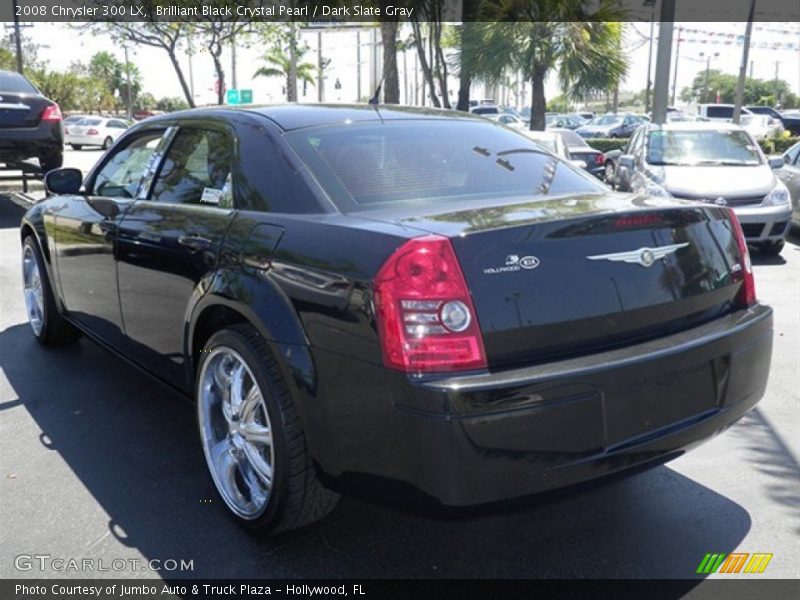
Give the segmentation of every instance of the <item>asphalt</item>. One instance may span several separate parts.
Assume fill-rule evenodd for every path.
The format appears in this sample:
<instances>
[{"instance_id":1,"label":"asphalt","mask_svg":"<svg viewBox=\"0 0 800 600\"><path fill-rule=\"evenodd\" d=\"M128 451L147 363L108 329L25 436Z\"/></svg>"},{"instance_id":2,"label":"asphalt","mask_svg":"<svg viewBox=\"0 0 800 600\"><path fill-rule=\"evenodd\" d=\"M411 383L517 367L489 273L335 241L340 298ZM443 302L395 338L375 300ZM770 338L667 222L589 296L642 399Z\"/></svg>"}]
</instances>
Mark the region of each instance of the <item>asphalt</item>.
<instances>
[{"instance_id":1,"label":"asphalt","mask_svg":"<svg viewBox=\"0 0 800 600\"><path fill-rule=\"evenodd\" d=\"M196 435L193 409L181 398L85 339L71 348L45 349L36 344L26 324L21 291L18 224L23 210L0 196L0 544L0 577L78 577L81 573L15 569L15 556L31 554L110 560L193 560L194 571L168 574L192 577L401 578L692 578L705 552L767 552L775 554L762 577L796 578L800 577L800 241L795 236L778 259L754 258L758 295L775 308L775 339L772 372L766 396L757 408L724 434L671 463L631 477L526 502L522 507L463 518L435 516L344 498L330 518L308 528L265 539L248 534L229 519L215 498ZM93 576L157 577L155 573L138 570L134 572L96 572Z\"/></svg>"}]
</instances>

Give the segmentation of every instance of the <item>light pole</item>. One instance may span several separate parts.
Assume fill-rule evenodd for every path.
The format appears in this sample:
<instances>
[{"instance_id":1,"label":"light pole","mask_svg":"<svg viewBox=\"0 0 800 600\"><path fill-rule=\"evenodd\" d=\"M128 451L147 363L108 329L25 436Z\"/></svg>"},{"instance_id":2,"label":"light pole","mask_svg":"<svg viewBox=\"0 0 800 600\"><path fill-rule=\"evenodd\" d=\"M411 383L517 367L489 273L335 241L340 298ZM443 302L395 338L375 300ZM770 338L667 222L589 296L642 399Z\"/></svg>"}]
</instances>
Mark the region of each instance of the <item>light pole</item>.
<instances>
[{"instance_id":1,"label":"light pole","mask_svg":"<svg viewBox=\"0 0 800 600\"><path fill-rule=\"evenodd\" d=\"M132 121L132 95L130 75L130 65L129 61L128 48L126 43L123 43L125 61L126 81L126 93L127 115L127 120Z\"/></svg>"},{"instance_id":2,"label":"light pole","mask_svg":"<svg viewBox=\"0 0 800 600\"><path fill-rule=\"evenodd\" d=\"M755 4L755 0L751 0L750 6L743 44L743 51L738 80L735 95L733 116L732 119L733 123L739 124L739 119L741 112L741 108L743 101L743 95L749 54L750 42L754 16Z\"/></svg>"},{"instance_id":3,"label":"light pole","mask_svg":"<svg viewBox=\"0 0 800 600\"><path fill-rule=\"evenodd\" d=\"M710 69L710 63L712 56L711 52L706 55L706 65L704 87L703 97L702 98L703 102L708 102L709 81ZM713 58L719 57L720 52L713 52ZM700 52L699 56L702 57L706 54L704 52Z\"/></svg>"},{"instance_id":4,"label":"light pole","mask_svg":"<svg viewBox=\"0 0 800 600\"><path fill-rule=\"evenodd\" d=\"M660 15L659 36L656 57L656 69L654 87L654 97L652 121L658 124L662 124L666 121L667 104L669 93L670 60L673 32L673 24L675 12L675 0L662 0Z\"/></svg>"},{"instance_id":5,"label":"light pole","mask_svg":"<svg viewBox=\"0 0 800 600\"><path fill-rule=\"evenodd\" d=\"M644 112L648 113L650 110L651 72L652 66L652 56L654 36L655 8L656 0L645 0L643 6L647 7L647 6L651 7L651 15L648 48L648 55L647 78L645 92L645 103Z\"/></svg>"},{"instance_id":6,"label":"light pole","mask_svg":"<svg viewBox=\"0 0 800 600\"><path fill-rule=\"evenodd\" d=\"M675 66L674 70L673 79L671 101L671 105L674 106L676 101L677 83L680 49L680 45L682 40L681 35L682 28L678 26L677 31L678 37L677 37L675 57Z\"/></svg>"}]
</instances>

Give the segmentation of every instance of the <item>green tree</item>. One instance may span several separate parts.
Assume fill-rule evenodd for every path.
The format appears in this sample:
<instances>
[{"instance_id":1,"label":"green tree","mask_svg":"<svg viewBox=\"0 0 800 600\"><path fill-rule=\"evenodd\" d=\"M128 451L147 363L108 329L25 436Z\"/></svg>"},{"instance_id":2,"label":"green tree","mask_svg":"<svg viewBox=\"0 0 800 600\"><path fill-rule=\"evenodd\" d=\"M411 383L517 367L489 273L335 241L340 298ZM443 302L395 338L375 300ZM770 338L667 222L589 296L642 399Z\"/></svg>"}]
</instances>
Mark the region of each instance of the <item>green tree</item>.
<instances>
[{"instance_id":1,"label":"green tree","mask_svg":"<svg viewBox=\"0 0 800 600\"><path fill-rule=\"evenodd\" d=\"M480 48L485 54L483 76L499 78L506 69L518 70L532 87L531 129L544 130L546 102L544 83L550 73L556 72L562 89L571 98L576 100L593 91L610 89L627 74L628 64L620 43L624 13L615 0L602 0L598 3L588 0L499 0L493 3L484 2L481 13L486 21Z\"/></svg>"},{"instance_id":2,"label":"green tree","mask_svg":"<svg viewBox=\"0 0 800 600\"><path fill-rule=\"evenodd\" d=\"M724 73L717 69L711 69L707 72L703 70L697 73L690 86L683 88L679 97L685 102L708 103L716 103L718 94L720 103L734 103L737 76L732 74ZM744 105L755 104L777 106L795 106L799 100L791 91L789 84L783 80L765 80L747 77L745 81L743 99Z\"/></svg>"},{"instance_id":3,"label":"green tree","mask_svg":"<svg viewBox=\"0 0 800 600\"><path fill-rule=\"evenodd\" d=\"M188 109L189 107L184 99L176 97L166 97L158 100L155 104L155 108L162 111L169 112Z\"/></svg>"},{"instance_id":4,"label":"green tree","mask_svg":"<svg viewBox=\"0 0 800 600\"><path fill-rule=\"evenodd\" d=\"M293 43L282 36L273 40L273 45L261 59L266 65L261 67L254 73L253 77L283 77L285 81L285 93L288 101L293 101L297 99L292 97L293 83L291 77L291 61L289 44ZM301 62L303 57L309 50L307 46L298 46L295 51L297 63L296 68L297 80L305 81L313 85L314 81L313 75L316 67L311 62Z\"/></svg>"}]
</instances>

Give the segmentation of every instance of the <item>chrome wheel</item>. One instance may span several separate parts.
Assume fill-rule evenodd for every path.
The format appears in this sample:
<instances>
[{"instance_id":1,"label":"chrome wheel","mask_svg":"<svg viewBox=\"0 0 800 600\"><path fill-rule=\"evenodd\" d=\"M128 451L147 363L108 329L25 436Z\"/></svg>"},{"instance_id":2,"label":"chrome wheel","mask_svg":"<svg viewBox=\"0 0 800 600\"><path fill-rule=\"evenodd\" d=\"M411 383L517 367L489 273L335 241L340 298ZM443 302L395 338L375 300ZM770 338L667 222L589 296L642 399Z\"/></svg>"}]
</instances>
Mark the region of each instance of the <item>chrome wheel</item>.
<instances>
[{"instance_id":1,"label":"chrome wheel","mask_svg":"<svg viewBox=\"0 0 800 600\"><path fill-rule=\"evenodd\" d=\"M250 520L258 518L265 511L273 485L274 450L271 425L262 392L251 370L241 355L231 348L220 346L213 350L203 363L199 379L197 404L202 443L208 466L218 490L229 508L239 517Z\"/></svg>"},{"instance_id":2,"label":"chrome wheel","mask_svg":"<svg viewBox=\"0 0 800 600\"><path fill-rule=\"evenodd\" d=\"M44 306L42 282L40 271L34 249L28 242L24 247L22 267L23 269L23 285L25 305L29 323L33 331L34 335L38 337L41 333L44 325Z\"/></svg>"}]
</instances>

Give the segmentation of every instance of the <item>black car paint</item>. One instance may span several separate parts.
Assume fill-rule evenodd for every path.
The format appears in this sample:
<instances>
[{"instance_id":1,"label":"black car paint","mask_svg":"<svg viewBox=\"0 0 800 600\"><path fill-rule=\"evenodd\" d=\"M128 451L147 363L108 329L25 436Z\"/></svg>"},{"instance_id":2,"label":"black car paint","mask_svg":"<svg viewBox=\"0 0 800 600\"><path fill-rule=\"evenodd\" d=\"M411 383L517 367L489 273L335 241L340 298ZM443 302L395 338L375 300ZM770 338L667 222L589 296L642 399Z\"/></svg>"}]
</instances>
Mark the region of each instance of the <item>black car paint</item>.
<instances>
[{"instance_id":1,"label":"black car paint","mask_svg":"<svg viewBox=\"0 0 800 600\"><path fill-rule=\"evenodd\" d=\"M52 157L63 153L63 127L61 121L44 121L40 118L46 108L56 103L35 92L23 92L3 90L0 85L0 162L17 163L31 158ZM16 115L20 110L3 108L4 104L13 105L24 105L28 106L24 119L19 120ZM0 71L0 81L2 81L2 75L8 72Z\"/></svg>"},{"instance_id":2,"label":"black car paint","mask_svg":"<svg viewBox=\"0 0 800 600\"><path fill-rule=\"evenodd\" d=\"M86 194L51 198L30 208L23 221L23 235L33 232L41 247L60 311L94 339L188 395L192 393L195 361L213 330L243 320L257 329L274 351L299 410L312 456L331 486L346 488L353 475L396 479L447 505L465 505L512 497L572 483L676 455L728 426L757 402L765 387L771 351L771 310L760 305L738 310L729 303L736 288L700 272L694 286L660 282L683 306L671 327L653 329L646 316L618 321L619 335L596 347L587 347L585 333L608 325L600 306L592 307L585 289L559 294L558 287L536 300L536 288L480 277L481 259L502 260L513 241L549 243L554 269L565 252L585 253L598 222L620 215L678 207L681 203L600 193L577 202L475 202L455 210L338 212L281 138L282 130L350 119L453 118L444 113L353 107L291 107L262 111L202 110L151 119L128 131L117 145L146 129L188 126L230 127L236 138L234 185L236 209L155 206L146 200L112 200L91 195L93 179L102 161L85 180ZM390 254L407 239L433 232L453 238L478 306L490 356L489 372L441 376L410 376L384 368L373 313L372 278ZM504 352L537 330L519 330L508 303L480 302L480 296L494 286L508 286L508 295L533 304L530 315L544 317L538 335L566 334L563 344L552 338L540 353ZM67 225L86 234L72 237L67 248L55 244L55 236ZM210 241L199 248L177 243L182 234ZM720 285L712 304L696 290ZM584 316L557 328L557 320L571 313ZM176 229L173 216L182 210L185 228ZM640 241L658 241L643 229ZM606 273L633 273L612 265ZM724 209L694 209L713 216ZM557 312L548 311L548 302L561 303Z\"/></svg>"}]
</instances>

